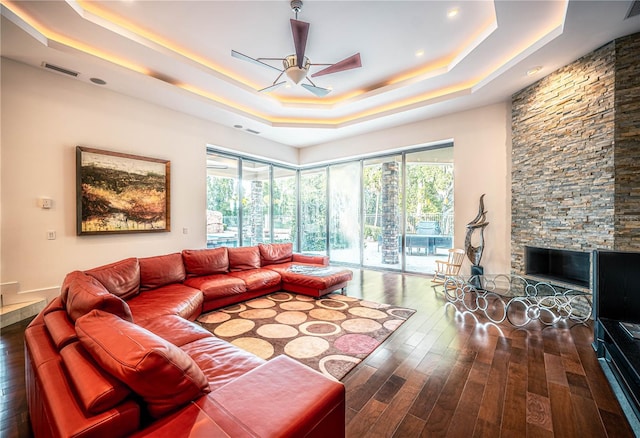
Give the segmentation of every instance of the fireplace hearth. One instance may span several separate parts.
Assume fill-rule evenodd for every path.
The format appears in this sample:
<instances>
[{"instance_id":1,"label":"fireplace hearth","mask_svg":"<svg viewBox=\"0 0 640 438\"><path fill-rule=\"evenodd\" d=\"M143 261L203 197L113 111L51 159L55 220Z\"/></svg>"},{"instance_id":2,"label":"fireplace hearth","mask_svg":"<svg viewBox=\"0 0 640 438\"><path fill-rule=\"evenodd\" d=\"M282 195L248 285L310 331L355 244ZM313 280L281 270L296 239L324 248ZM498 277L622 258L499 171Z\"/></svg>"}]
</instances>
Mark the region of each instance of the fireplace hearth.
<instances>
[{"instance_id":1,"label":"fireplace hearth","mask_svg":"<svg viewBox=\"0 0 640 438\"><path fill-rule=\"evenodd\" d=\"M590 288L591 266L591 254L587 252L545 248L525 246L525 275L533 276L566 285L579 286L585 288Z\"/></svg>"}]
</instances>

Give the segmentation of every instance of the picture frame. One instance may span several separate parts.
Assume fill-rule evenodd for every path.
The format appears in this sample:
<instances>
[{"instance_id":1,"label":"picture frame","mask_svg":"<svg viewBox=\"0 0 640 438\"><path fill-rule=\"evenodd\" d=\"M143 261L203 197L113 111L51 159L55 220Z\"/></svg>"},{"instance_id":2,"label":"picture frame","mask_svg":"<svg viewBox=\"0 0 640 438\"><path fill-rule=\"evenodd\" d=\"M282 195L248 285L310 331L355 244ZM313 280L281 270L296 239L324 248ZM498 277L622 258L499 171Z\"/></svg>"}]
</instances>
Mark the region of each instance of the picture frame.
<instances>
[{"instance_id":1,"label":"picture frame","mask_svg":"<svg viewBox=\"0 0 640 438\"><path fill-rule=\"evenodd\" d=\"M76 181L77 235L86 235L170 232L170 161L85 147L76 146Z\"/></svg>"}]
</instances>

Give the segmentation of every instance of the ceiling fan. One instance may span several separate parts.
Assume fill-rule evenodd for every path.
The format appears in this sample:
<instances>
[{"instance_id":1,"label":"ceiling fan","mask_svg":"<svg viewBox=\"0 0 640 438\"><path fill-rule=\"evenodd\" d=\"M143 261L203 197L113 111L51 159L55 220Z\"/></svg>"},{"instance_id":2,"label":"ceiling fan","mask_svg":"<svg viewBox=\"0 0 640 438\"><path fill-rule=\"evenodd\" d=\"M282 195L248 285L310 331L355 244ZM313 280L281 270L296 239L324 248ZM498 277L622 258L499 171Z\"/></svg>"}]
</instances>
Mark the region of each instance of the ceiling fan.
<instances>
[{"instance_id":1,"label":"ceiling fan","mask_svg":"<svg viewBox=\"0 0 640 438\"><path fill-rule=\"evenodd\" d=\"M310 68L314 66L326 66L326 67L310 75L311 77L315 77L330 74L361 67L360 52L336 63L313 64L305 55L306 43L310 24L297 20L298 12L302 9L302 0L294 0L290 3L296 19L290 19L295 49L295 53L282 58L253 58L232 49L231 53L233 57L275 70L280 73L270 86L257 91L262 92L270 92L286 84L286 80L278 82L284 74L294 83L300 85L317 96L322 97L327 95L331 90L327 88L318 87L310 78L308 74ZM282 70L263 61L281 61L283 66ZM308 83L302 83L305 79Z\"/></svg>"}]
</instances>

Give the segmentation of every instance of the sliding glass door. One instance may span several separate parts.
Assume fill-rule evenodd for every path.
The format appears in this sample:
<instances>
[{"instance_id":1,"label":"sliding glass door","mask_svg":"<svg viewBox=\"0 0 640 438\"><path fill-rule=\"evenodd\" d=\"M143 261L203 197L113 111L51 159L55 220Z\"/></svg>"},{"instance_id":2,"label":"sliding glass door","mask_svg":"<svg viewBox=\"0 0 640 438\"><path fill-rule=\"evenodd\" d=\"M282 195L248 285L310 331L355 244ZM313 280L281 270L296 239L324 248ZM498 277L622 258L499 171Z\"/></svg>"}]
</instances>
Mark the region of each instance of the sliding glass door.
<instances>
[{"instance_id":1,"label":"sliding glass door","mask_svg":"<svg viewBox=\"0 0 640 438\"><path fill-rule=\"evenodd\" d=\"M238 226L240 221L239 212L239 159L210 153L207 158L207 247L232 246L238 246L239 242Z\"/></svg>"},{"instance_id":2,"label":"sliding glass door","mask_svg":"<svg viewBox=\"0 0 640 438\"><path fill-rule=\"evenodd\" d=\"M402 155L363 160L364 228L363 265L377 267L388 269L402 269L402 238L402 231L401 224L402 210Z\"/></svg>"},{"instance_id":3,"label":"sliding glass door","mask_svg":"<svg viewBox=\"0 0 640 438\"><path fill-rule=\"evenodd\" d=\"M272 217L273 229L273 236L271 240L276 243L289 242L294 242L294 250L297 250L297 223L297 171L290 169L274 166L273 169L273 213Z\"/></svg>"},{"instance_id":4,"label":"sliding glass door","mask_svg":"<svg viewBox=\"0 0 640 438\"><path fill-rule=\"evenodd\" d=\"M435 271L435 260L446 254L446 250L453 247L453 148L438 148L405 154L405 161L406 178L405 183L406 202L405 209L405 270L414 272L431 273Z\"/></svg>"},{"instance_id":5,"label":"sliding glass door","mask_svg":"<svg viewBox=\"0 0 640 438\"><path fill-rule=\"evenodd\" d=\"M301 211L300 220L300 237L301 251L313 254L326 254L327 250L327 168L322 168L303 170L300 171L300 207Z\"/></svg>"},{"instance_id":6,"label":"sliding glass door","mask_svg":"<svg viewBox=\"0 0 640 438\"><path fill-rule=\"evenodd\" d=\"M333 261L354 264L360 264L360 256L362 243L361 234L361 215L360 200L361 196L360 183L361 168L359 160L347 163L329 166L329 232L330 256Z\"/></svg>"}]
</instances>

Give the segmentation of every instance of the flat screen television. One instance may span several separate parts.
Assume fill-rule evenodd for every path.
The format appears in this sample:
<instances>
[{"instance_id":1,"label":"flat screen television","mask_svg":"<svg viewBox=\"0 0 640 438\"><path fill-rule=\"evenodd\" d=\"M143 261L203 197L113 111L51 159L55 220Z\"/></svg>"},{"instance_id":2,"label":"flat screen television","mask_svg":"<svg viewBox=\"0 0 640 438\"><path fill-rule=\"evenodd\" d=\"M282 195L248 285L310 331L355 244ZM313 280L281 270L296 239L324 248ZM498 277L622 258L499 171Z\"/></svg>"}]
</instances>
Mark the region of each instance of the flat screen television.
<instances>
[{"instance_id":1,"label":"flat screen television","mask_svg":"<svg viewBox=\"0 0 640 438\"><path fill-rule=\"evenodd\" d=\"M640 323L640 252L632 252L601 250L596 250L593 255L594 265L594 276L593 280L594 294L594 318L607 318L615 320Z\"/></svg>"}]
</instances>

